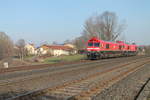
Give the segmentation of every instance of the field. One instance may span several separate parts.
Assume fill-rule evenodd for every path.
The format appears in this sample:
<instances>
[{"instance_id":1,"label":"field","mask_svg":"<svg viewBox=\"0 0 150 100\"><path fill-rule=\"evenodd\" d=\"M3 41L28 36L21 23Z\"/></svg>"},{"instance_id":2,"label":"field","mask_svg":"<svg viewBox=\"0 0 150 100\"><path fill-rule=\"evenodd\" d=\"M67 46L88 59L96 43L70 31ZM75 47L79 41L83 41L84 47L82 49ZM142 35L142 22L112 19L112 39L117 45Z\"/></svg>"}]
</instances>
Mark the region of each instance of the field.
<instances>
[{"instance_id":1,"label":"field","mask_svg":"<svg viewBox=\"0 0 150 100\"><path fill-rule=\"evenodd\" d=\"M46 58L44 61L44 63L53 64L54 63L65 62L69 62L78 61L84 59L85 59L85 55L81 55L77 54L79 55L72 55L66 56L52 57Z\"/></svg>"},{"instance_id":2,"label":"field","mask_svg":"<svg viewBox=\"0 0 150 100\"><path fill-rule=\"evenodd\" d=\"M8 62L9 66L9 67L13 67L26 66L31 65L46 64L52 64L64 62L70 62L79 61L86 58L86 56L85 55L81 55L77 54L78 55L74 55L62 56L54 57L40 58L40 61L36 62L35 60L34 62L34 56L25 57L24 61L22 61L19 59L14 58L12 59ZM0 61L0 68L4 68L3 64L4 62L5 61Z\"/></svg>"}]
</instances>

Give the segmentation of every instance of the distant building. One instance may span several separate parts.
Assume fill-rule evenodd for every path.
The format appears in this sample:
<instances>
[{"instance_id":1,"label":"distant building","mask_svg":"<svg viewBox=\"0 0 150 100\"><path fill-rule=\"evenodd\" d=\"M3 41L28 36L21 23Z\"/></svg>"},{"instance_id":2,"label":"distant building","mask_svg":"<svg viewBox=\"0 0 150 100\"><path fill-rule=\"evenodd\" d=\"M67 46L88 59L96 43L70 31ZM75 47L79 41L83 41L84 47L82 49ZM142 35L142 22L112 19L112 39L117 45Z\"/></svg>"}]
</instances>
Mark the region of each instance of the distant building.
<instances>
[{"instance_id":1,"label":"distant building","mask_svg":"<svg viewBox=\"0 0 150 100\"><path fill-rule=\"evenodd\" d=\"M71 44L67 43L69 44L64 44L64 46L67 46L73 49L72 54L77 54L77 49L75 45Z\"/></svg>"},{"instance_id":2,"label":"distant building","mask_svg":"<svg viewBox=\"0 0 150 100\"><path fill-rule=\"evenodd\" d=\"M26 44L24 48L27 50L28 55L36 55L37 53L35 49L34 44Z\"/></svg>"},{"instance_id":3,"label":"distant building","mask_svg":"<svg viewBox=\"0 0 150 100\"><path fill-rule=\"evenodd\" d=\"M141 45L141 46L138 47L138 55L145 55L146 53L146 46Z\"/></svg>"},{"instance_id":4,"label":"distant building","mask_svg":"<svg viewBox=\"0 0 150 100\"><path fill-rule=\"evenodd\" d=\"M43 46L38 47L36 50L38 56L45 55L48 53L48 47L45 45L41 45Z\"/></svg>"},{"instance_id":5,"label":"distant building","mask_svg":"<svg viewBox=\"0 0 150 100\"><path fill-rule=\"evenodd\" d=\"M76 54L76 50L73 48L68 46L60 45L41 45L43 46L39 47L39 51L41 51L37 53L40 55L49 54L49 55L56 56L65 55Z\"/></svg>"}]
</instances>

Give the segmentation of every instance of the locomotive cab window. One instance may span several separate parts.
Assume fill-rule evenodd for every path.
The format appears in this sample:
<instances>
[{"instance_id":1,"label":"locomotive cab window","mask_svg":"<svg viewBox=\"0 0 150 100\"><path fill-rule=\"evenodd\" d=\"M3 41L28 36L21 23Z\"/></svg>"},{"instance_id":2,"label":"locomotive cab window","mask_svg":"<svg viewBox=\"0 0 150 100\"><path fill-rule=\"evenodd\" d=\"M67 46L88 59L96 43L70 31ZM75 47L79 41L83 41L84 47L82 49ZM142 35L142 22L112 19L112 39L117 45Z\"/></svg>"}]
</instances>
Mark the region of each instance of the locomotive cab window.
<instances>
[{"instance_id":1,"label":"locomotive cab window","mask_svg":"<svg viewBox=\"0 0 150 100\"><path fill-rule=\"evenodd\" d=\"M88 46L93 46L93 44L94 43L90 42L89 41Z\"/></svg>"},{"instance_id":2,"label":"locomotive cab window","mask_svg":"<svg viewBox=\"0 0 150 100\"><path fill-rule=\"evenodd\" d=\"M106 44L106 49L109 49L109 44Z\"/></svg>"},{"instance_id":3,"label":"locomotive cab window","mask_svg":"<svg viewBox=\"0 0 150 100\"><path fill-rule=\"evenodd\" d=\"M96 47L99 47L100 45L100 43L94 43L95 48Z\"/></svg>"}]
</instances>

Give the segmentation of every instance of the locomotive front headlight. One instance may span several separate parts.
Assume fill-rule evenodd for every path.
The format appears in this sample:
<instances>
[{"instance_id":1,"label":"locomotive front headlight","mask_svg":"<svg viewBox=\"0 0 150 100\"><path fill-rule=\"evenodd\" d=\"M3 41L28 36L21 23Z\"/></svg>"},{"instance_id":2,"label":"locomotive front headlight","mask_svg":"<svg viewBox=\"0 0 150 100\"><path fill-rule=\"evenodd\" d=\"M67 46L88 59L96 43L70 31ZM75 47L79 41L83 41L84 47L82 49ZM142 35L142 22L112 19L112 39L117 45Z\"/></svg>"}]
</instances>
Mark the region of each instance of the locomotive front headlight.
<instances>
[{"instance_id":1,"label":"locomotive front headlight","mask_svg":"<svg viewBox=\"0 0 150 100\"><path fill-rule=\"evenodd\" d=\"M90 55L90 52L88 52L87 55Z\"/></svg>"},{"instance_id":2,"label":"locomotive front headlight","mask_svg":"<svg viewBox=\"0 0 150 100\"><path fill-rule=\"evenodd\" d=\"M99 55L96 51L95 55Z\"/></svg>"}]
</instances>

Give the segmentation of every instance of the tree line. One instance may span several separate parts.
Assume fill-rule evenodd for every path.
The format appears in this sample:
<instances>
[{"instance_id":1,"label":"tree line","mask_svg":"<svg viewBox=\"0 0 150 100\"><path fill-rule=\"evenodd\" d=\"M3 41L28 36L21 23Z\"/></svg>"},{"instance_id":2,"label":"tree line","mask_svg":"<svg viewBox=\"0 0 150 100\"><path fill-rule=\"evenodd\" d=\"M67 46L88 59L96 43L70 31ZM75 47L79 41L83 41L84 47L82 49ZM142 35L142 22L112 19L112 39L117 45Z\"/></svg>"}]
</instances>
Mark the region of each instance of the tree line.
<instances>
[{"instance_id":1,"label":"tree line","mask_svg":"<svg viewBox=\"0 0 150 100\"><path fill-rule=\"evenodd\" d=\"M12 58L14 56L18 56L22 61L23 59L23 58L26 54L27 56L27 53L24 47L25 47L25 40L23 39L18 40L15 45L8 35L4 32L0 32L0 60Z\"/></svg>"}]
</instances>

